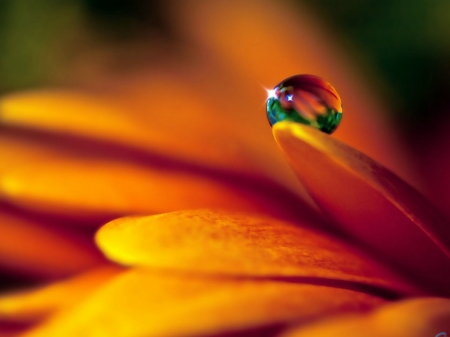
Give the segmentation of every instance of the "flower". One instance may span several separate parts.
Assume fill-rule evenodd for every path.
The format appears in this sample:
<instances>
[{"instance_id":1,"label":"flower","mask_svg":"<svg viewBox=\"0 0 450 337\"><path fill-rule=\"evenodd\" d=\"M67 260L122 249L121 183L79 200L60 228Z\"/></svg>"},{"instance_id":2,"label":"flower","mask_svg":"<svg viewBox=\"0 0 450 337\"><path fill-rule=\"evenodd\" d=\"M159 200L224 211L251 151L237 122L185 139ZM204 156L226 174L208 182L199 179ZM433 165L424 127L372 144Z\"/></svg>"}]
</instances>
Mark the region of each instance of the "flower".
<instances>
[{"instance_id":1,"label":"flower","mask_svg":"<svg viewBox=\"0 0 450 337\"><path fill-rule=\"evenodd\" d=\"M373 112L381 108L364 91L330 46L329 39L322 37L307 14L299 22L283 7L273 2L248 1L231 6L225 1L180 4L174 16L190 48L175 60L166 59L125 75L106 73L96 82L90 79L82 89L43 90L6 96L0 101L2 161L0 188L3 202L0 215L2 269L22 279L33 277L44 282L39 288L7 293L0 298L0 328L6 333L30 336L216 336L222 334L283 335L287 336L357 334L380 336L426 336L449 330L448 253L448 230L423 199L405 183L367 157L334 138L290 122L276 123L272 133L291 166L287 164L273 139L262 110L264 90L254 85L255 80L268 85L299 71L324 74L343 95L349 115L335 136L366 152L410 179L402 150L381 118ZM318 212L297 180L296 173L323 213ZM382 139L375 137L382 129L385 133ZM303 52L306 44L312 54Z\"/></svg>"}]
</instances>

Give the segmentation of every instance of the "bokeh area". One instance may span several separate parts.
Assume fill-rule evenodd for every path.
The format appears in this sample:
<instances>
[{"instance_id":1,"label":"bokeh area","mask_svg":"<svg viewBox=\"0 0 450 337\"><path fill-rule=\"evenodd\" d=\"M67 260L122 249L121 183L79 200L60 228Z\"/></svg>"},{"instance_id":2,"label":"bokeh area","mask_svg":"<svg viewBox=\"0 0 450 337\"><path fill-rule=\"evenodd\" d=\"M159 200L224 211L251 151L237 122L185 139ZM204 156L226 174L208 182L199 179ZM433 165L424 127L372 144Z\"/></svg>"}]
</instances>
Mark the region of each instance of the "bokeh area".
<instances>
[{"instance_id":1,"label":"bokeh area","mask_svg":"<svg viewBox=\"0 0 450 337\"><path fill-rule=\"evenodd\" d=\"M393 107L393 117L401 130L410 134L425 128L432 132L433 125L441 123L449 108L448 95L450 83L450 68L448 60L450 56L450 6L446 0L420 1L411 2L406 0L384 1L347 1L343 3L327 0L319 0L307 4L311 13L334 35L343 51L350 54L356 64L384 99ZM71 73L70 66L83 51L97 49L99 45L124 43L157 36L168 41L175 38L168 15L171 6L176 6L175 2L130 0L69 0L62 2L47 0L5 0L0 3L0 93L52 83L66 82Z\"/></svg>"}]
</instances>

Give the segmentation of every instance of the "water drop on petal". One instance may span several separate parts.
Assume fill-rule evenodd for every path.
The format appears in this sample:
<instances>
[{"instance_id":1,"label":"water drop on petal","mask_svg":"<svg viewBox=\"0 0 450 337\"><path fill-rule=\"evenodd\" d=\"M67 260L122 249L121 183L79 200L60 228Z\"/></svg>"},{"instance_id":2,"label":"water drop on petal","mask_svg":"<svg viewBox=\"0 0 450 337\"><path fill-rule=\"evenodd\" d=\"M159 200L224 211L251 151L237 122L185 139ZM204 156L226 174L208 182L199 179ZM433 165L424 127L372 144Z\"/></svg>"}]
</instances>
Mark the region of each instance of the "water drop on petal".
<instances>
[{"instance_id":1,"label":"water drop on petal","mask_svg":"<svg viewBox=\"0 0 450 337\"><path fill-rule=\"evenodd\" d=\"M311 75L303 74L293 76L286 79L280 83L272 90L268 90L269 96L266 107L268 120L271 126L280 121L285 120L293 121L315 127L323 132L331 134L338 126L342 118L342 107L341 100L337 92L328 82L317 76Z\"/></svg>"}]
</instances>

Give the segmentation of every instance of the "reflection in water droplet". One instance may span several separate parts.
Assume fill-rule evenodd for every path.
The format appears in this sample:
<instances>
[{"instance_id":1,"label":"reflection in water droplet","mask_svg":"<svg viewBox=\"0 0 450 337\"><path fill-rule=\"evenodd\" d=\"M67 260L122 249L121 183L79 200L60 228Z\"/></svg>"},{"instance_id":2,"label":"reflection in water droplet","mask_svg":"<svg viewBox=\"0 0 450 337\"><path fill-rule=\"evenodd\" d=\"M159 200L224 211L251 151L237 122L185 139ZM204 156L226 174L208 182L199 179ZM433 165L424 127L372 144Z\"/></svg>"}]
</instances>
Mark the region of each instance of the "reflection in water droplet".
<instances>
[{"instance_id":1,"label":"reflection in water droplet","mask_svg":"<svg viewBox=\"0 0 450 337\"><path fill-rule=\"evenodd\" d=\"M315 127L322 131L330 134L336 129L340 122L342 117L342 107L340 98L337 92L328 82L317 76L304 74L290 77L281 82L272 90L268 90L269 97L266 104L267 115L269 122L272 126L276 123L283 120L289 120Z\"/></svg>"}]
</instances>

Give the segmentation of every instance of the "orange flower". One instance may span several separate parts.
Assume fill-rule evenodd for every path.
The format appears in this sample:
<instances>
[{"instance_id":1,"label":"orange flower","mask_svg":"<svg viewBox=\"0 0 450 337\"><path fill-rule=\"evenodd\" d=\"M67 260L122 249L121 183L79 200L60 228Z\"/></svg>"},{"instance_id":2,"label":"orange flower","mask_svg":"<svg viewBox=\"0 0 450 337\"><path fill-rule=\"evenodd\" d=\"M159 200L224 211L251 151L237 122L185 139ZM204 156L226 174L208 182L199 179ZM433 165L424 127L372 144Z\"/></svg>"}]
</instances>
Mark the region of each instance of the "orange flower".
<instances>
[{"instance_id":1,"label":"orange flower","mask_svg":"<svg viewBox=\"0 0 450 337\"><path fill-rule=\"evenodd\" d=\"M173 11L174 25L190 46L177 52L178 57L139 67L139 73L116 74L109 72L83 80L83 89L45 90L7 95L0 100L1 135L0 208L0 267L3 274L13 280L28 281L32 289L6 292L0 298L0 335L49 336L191 336L245 335L278 336L433 336L450 330L450 233L447 225L418 192L368 157L343 142L364 151L420 187L402 149L378 111L384 111L355 76L312 19L304 13L298 21L287 8L271 1L219 1L182 3ZM346 116L335 138L291 122L276 123L273 128L274 141L263 112L264 91L257 83L270 86L295 73L317 73L332 81L344 99Z\"/></svg>"}]
</instances>

